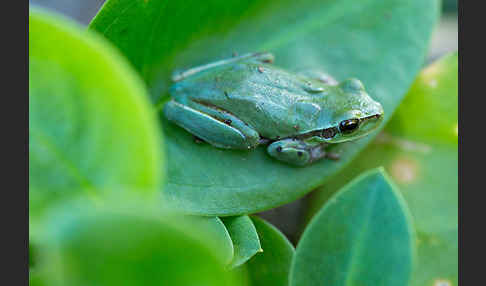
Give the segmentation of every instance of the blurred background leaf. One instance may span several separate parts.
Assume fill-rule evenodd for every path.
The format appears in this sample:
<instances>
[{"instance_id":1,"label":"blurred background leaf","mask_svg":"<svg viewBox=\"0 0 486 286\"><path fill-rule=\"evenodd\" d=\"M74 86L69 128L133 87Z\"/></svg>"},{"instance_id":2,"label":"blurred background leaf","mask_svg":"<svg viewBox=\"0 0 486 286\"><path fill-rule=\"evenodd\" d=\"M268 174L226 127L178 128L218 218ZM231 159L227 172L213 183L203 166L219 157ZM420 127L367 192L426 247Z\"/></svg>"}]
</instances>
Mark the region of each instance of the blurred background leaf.
<instances>
[{"instance_id":1,"label":"blurred background leaf","mask_svg":"<svg viewBox=\"0 0 486 286\"><path fill-rule=\"evenodd\" d=\"M439 14L439 4L436 0L344 1L234 1L229 5L222 1L140 1L114 0L106 2L89 27L101 33L123 52L145 80L155 101L161 98L160 107L168 95L169 77L173 71L228 56L234 51L239 53L267 50L276 54L276 64L291 69L322 67L340 80L355 76L362 80L372 96L383 104L388 119L403 97L425 57L430 36ZM168 183L163 193L166 203L194 214L211 215L235 215L251 213L275 207L294 200L327 181L328 177L344 167L373 137L336 146L334 152L342 153L339 163L324 160L306 168L297 168L270 158L262 146L254 151L219 150L207 144L194 144L192 136L184 130L169 123L160 115L167 141L168 167Z\"/></svg>"},{"instance_id":2,"label":"blurred background leaf","mask_svg":"<svg viewBox=\"0 0 486 286\"><path fill-rule=\"evenodd\" d=\"M191 217L160 210L142 200L136 200L130 199L115 199L109 203L97 206L92 205L83 200L70 201L51 209L45 219L45 231L40 235L35 278L47 285L98 286L122 285L131 286L139 285L222 286L241 285L237 274L226 270L227 256L227 247L221 244L226 241L230 242L229 237L221 237L221 231L226 232L224 226L218 218Z\"/></svg>"},{"instance_id":3,"label":"blurred background leaf","mask_svg":"<svg viewBox=\"0 0 486 286\"><path fill-rule=\"evenodd\" d=\"M298 245L292 265L290 277L290 285L307 286L315 285L352 286L368 285L385 286L391 285L398 286L407 286L411 276L415 244L413 232L407 207L400 194L393 186L382 169L364 173L345 186L325 204L309 224L305 230Z\"/></svg>"},{"instance_id":4,"label":"blurred background leaf","mask_svg":"<svg viewBox=\"0 0 486 286\"><path fill-rule=\"evenodd\" d=\"M418 258L411 285L417 286L430 285L457 285L458 265L458 145L458 53L452 53L425 68L417 78L404 101L383 132L348 167L310 197L309 217L315 214L320 207L338 190L352 178L367 169L383 166L398 185L411 211L417 235L417 248Z\"/></svg>"},{"instance_id":5,"label":"blurred background leaf","mask_svg":"<svg viewBox=\"0 0 486 286\"><path fill-rule=\"evenodd\" d=\"M458 0L443 0L443 4L442 2L443 7L443 11L445 12L449 12L449 13L453 12L457 12L458 8Z\"/></svg>"},{"instance_id":6,"label":"blurred background leaf","mask_svg":"<svg viewBox=\"0 0 486 286\"><path fill-rule=\"evenodd\" d=\"M289 282L288 278L292 259L295 251L293 246L281 232L271 224L256 216L250 217L256 228L261 244L263 251L258 253L254 256L246 263L235 269L235 272L245 273L248 286L263 286L267 285L278 286L288 286Z\"/></svg>"},{"instance_id":7,"label":"blurred background leaf","mask_svg":"<svg viewBox=\"0 0 486 286\"><path fill-rule=\"evenodd\" d=\"M99 200L103 194L111 190L118 192L129 190L154 196L164 180L163 157L160 149L162 138L143 83L126 61L107 41L91 32L85 31L72 22L57 15L37 9L31 9L29 17L29 204L29 221L37 220L45 208L53 203L76 195L83 194L95 200ZM31 234L36 232L36 228L32 225Z\"/></svg>"}]
</instances>

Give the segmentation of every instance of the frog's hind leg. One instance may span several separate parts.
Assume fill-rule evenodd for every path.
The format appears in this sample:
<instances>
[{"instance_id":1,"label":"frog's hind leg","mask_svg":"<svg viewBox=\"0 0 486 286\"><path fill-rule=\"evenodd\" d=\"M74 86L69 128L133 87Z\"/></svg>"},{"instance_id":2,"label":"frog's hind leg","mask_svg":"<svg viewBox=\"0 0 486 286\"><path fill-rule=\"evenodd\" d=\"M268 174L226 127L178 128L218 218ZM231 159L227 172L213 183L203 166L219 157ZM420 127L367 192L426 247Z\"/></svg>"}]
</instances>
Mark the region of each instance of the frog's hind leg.
<instances>
[{"instance_id":1,"label":"frog's hind leg","mask_svg":"<svg viewBox=\"0 0 486 286\"><path fill-rule=\"evenodd\" d=\"M165 116L171 121L175 123L194 135L216 147L230 149L249 149L255 147L259 144L259 136L257 132L245 124L240 120L234 116L228 115L224 118L218 115L218 111L216 111L204 106L196 108L181 104L171 99L164 107Z\"/></svg>"},{"instance_id":2,"label":"frog's hind leg","mask_svg":"<svg viewBox=\"0 0 486 286\"><path fill-rule=\"evenodd\" d=\"M328 74L323 71L319 69L309 69L307 70L302 70L297 73L300 75L317 80L325 84L331 85L335 85L339 84L338 81Z\"/></svg>"}]
</instances>

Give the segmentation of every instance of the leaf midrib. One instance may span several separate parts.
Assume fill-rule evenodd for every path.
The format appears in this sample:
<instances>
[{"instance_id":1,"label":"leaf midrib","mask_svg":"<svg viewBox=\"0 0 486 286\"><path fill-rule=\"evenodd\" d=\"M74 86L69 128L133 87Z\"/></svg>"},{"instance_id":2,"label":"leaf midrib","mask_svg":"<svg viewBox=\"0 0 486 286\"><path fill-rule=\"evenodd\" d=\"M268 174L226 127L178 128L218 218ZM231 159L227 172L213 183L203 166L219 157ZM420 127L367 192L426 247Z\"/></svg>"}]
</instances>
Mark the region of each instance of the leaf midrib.
<instances>
[{"instance_id":1,"label":"leaf midrib","mask_svg":"<svg viewBox=\"0 0 486 286\"><path fill-rule=\"evenodd\" d=\"M370 188L373 188L373 191L369 195L366 205L370 205L367 209L366 215L363 217L365 218L360 228L359 233L356 239L357 243L352 247L348 266L348 275L346 276L344 285L352 286L354 281L355 281L354 276L356 275L358 267L357 268L356 257L359 257L362 252L364 244L363 241L364 237L366 237L371 215L372 215L374 207L376 203L376 199L375 199L378 189L375 182Z\"/></svg>"}]
</instances>

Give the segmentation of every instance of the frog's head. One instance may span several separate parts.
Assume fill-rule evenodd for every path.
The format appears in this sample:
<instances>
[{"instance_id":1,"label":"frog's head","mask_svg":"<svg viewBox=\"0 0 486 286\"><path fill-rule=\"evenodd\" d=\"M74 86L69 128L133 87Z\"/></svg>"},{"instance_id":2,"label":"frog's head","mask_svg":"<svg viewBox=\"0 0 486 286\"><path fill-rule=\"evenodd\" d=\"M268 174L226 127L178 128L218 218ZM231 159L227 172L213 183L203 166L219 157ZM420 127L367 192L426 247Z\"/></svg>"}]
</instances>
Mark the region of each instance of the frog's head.
<instances>
[{"instance_id":1,"label":"frog's head","mask_svg":"<svg viewBox=\"0 0 486 286\"><path fill-rule=\"evenodd\" d=\"M358 79L348 79L336 86L338 89L337 94L332 100L335 107L332 113L327 113L327 123L331 122L331 127L322 130L320 135L326 142L333 143L338 143L353 140L362 137L366 135L378 127L383 119L384 112L381 104L371 98L365 90L363 84Z\"/></svg>"}]
</instances>

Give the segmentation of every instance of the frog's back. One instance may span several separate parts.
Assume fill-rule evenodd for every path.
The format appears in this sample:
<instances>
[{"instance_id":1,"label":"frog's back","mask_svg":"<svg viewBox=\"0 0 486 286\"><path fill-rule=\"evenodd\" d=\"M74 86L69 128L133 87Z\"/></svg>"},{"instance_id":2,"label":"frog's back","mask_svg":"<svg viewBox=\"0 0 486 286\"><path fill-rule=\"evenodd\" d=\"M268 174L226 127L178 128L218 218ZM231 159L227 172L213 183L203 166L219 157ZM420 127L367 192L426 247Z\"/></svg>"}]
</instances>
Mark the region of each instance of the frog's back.
<instances>
[{"instance_id":1,"label":"frog's back","mask_svg":"<svg viewBox=\"0 0 486 286\"><path fill-rule=\"evenodd\" d=\"M295 107L296 102L312 102L312 97L323 96L326 92L324 84L318 87L324 90L316 94L309 93L309 87L317 84L297 75L271 65L252 60L247 60L236 63L218 66L205 71L200 72L174 84L170 91L175 100L190 106L192 102L214 106L232 114L236 116L255 129L264 137L272 138L289 136L319 128L314 120L302 118L301 113L296 112Z\"/></svg>"}]
</instances>

